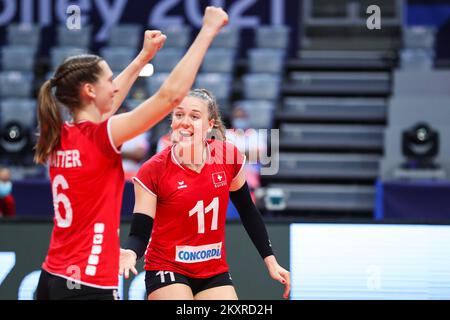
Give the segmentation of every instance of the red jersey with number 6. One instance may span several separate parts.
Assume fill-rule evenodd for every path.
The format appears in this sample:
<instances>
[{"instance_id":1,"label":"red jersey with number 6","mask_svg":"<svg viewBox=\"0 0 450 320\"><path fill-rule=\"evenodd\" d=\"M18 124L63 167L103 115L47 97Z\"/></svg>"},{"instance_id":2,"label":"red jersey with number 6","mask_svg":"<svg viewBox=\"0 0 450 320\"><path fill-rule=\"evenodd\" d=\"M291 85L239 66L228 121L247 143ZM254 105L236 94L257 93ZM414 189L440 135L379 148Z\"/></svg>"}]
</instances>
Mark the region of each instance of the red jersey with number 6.
<instances>
[{"instance_id":1,"label":"red jersey with number 6","mask_svg":"<svg viewBox=\"0 0 450 320\"><path fill-rule=\"evenodd\" d=\"M54 226L48 253L42 268L50 273L89 286L106 289L118 288L119 252L119 230L120 214L124 184L124 176L120 152L113 144L109 129L111 121L107 121L97 124L87 121L83 121L75 124L65 123L62 128L60 144L53 153L48 162L53 197L54 211Z\"/></svg>"},{"instance_id":2,"label":"red jersey with number 6","mask_svg":"<svg viewBox=\"0 0 450 320\"><path fill-rule=\"evenodd\" d=\"M200 173L194 171L179 163L174 155L174 146L168 148L153 157L143 165L134 180L150 193L157 197L157 206L151 240L147 249L146 256L145 270L154 271L170 271L197 278L207 278L228 271L228 265L226 261L225 238L225 226L230 184L243 168L245 157L230 143L213 140L206 143L208 156L205 164Z\"/></svg>"}]
</instances>

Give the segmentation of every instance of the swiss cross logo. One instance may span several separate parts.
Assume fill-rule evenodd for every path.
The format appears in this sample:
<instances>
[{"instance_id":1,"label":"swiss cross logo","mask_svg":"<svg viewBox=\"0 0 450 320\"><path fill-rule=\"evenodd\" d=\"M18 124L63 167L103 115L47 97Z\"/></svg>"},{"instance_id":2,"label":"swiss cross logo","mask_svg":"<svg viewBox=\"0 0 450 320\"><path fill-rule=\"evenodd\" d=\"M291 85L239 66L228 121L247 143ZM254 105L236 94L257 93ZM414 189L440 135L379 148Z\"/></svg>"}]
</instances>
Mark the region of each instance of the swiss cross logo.
<instances>
[{"instance_id":1,"label":"swiss cross logo","mask_svg":"<svg viewBox=\"0 0 450 320\"><path fill-rule=\"evenodd\" d=\"M212 174L212 176L213 182L216 188L217 188L228 185L227 184L227 182L225 172L221 171L223 172L220 172Z\"/></svg>"}]
</instances>

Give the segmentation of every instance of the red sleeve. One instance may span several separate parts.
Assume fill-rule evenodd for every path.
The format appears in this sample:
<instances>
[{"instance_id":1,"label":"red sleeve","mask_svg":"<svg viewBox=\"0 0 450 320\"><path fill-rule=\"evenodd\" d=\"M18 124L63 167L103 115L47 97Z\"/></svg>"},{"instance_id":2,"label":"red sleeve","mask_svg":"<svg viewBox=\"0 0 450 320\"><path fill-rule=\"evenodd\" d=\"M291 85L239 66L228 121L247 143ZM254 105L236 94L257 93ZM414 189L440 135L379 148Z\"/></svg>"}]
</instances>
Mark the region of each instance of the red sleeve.
<instances>
[{"instance_id":1,"label":"red sleeve","mask_svg":"<svg viewBox=\"0 0 450 320\"><path fill-rule=\"evenodd\" d=\"M235 179L238 175L243 169L246 161L246 156L241 153L233 143L228 142L224 142L224 145L226 157L226 161L227 165L231 167L231 170L233 179Z\"/></svg>"},{"instance_id":2,"label":"red sleeve","mask_svg":"<svg viewBox=\"0 0 450 320\"><path fill-rule=\"evenodd\" d=\"M160 162L157 156L155 156L143 164L135 177L133 177L133 182L138 184L151 194L155 195L157 198L158 192L158 174L162 171L158 169L160 166Z\"/></svg>"}]
</instances>

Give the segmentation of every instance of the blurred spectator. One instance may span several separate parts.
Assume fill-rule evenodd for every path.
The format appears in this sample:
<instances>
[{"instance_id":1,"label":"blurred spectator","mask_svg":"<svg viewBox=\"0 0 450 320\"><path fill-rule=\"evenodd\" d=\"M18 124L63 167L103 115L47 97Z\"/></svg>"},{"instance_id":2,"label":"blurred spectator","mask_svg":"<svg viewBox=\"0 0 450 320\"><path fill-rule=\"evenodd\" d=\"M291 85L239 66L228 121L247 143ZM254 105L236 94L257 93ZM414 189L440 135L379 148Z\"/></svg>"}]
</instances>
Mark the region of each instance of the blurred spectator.
<instances>
[{"instance_id":1,"label":"blurred spectator","mask_svg":"<svg viewBox=\"0 0 450 320\"><path fill-rule=\"evenodd\" d=\"M259 162L261 152L263 155L267 148L267 143L265 139L265 135L260 135L257 130L250 128L250 124L246 110L238 106L233 109L231 120L232 129L227 129L226 136L227 140L235 144L239 151L246 155L246 166L245 164L246 179L254 201L255 201L254 192L257 189L261 186L261 180L260 178L261 166Z\"/></svg>"},{"instance_id":2,"label":"blurred spectator","mask_svg":"<svg viewBox=\"0 0 450 320\"><path fill-rule=\"evenodd\" d=\"M4 167L0 167L0 217L14 217L16 214L16 209L14 197L12 195L12 189L11 174L9 169Z\"/></svg>"},{"instance_id":3,"label":"blurred spectator","mask_svg":"<svg viewBox=\"0 0 450 320\"><path fill-rule=\"evenodd\" d=\"M150 147L149 141L149 137L147 133L142 133L144 134L139 135L132 139L127 141L123 144L121 149L123 169L125 174L125 179L130 180L136 175L140 167L143 162L147 157ZM122 106L117 113L121 113L126 112L129 108Z\"/></svg>"}]
</instances>

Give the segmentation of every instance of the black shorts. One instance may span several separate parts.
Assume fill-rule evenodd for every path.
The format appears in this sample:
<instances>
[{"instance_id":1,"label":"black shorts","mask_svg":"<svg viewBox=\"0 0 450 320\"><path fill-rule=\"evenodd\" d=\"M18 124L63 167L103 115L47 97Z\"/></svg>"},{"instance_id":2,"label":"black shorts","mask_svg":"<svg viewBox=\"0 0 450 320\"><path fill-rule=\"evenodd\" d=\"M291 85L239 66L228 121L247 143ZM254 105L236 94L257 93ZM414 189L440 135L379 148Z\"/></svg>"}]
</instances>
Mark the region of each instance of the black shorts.
<instances>
[{"instance_id":1,"label":"black shorts","mask_svg":"<svg viewBox=\"0 0 450 320\"><path fill-rule=\"evenodd\" d=\"M36 295L36 300L119 300L117 289L102 289L74 283L64 278L50 274L44 270L42 270L39 280Z\"/></svg>"},{"instance_id":2,"label":"black shorts","mask_svg":"<svg viewBox=\"0 0 450 320\"><path fill-rule=\"evenodd\" d=\"M196 278L188 277L184 275L178 273L166 271L146 271L145 282L146 286L147 296L154 291L163 287L177 283L185 284L190 287L194 295L200 292L211 288L229 285L233 286L231 275L227 272L219 274L209 278Z\"/></svg>"}]
</instances>

